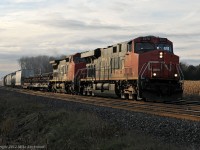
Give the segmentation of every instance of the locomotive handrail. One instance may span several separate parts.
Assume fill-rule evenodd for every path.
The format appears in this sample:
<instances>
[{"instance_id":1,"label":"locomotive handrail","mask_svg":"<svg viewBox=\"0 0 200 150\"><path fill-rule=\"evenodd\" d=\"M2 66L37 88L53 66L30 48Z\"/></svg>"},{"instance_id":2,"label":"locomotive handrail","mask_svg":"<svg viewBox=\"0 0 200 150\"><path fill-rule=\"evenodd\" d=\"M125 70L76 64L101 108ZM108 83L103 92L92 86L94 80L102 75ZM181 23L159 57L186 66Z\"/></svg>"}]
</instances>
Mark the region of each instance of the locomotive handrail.
<instances>
[{"instance_id":1,"label":"locomotive handrail","mask_svg":"<svg viewBox=\"0 0 200 150\"><path fill-rule=\"evenodd\" d=\"M164 62L159 62L159 61L150 61L144 64L143 65L140 71L139 76L141 74L141 79L145 71L146 71L147 67L149 68L150 71L150 64L162 63L161 64L164 64L165 66L168 69L168 68ZM144 70L143 69L145 65L146 65L146 66ZM144 71L142 72L142 70ZM141 74L141 72L143 73ZM147 64L147 65L146 64Z\"/></svg>"},{"instance_id":2,"label":"locomotive handrail","mask_svg":"<svg viewBox=\"0 0 200 150\"><path fill-rule=\"evenodd\" d=\"M74 81L75 83L78 79L78 75L80 77L82 75L83 75L82 71L87 70L87 68L82 68L84 69L79 69L76 73L74 77ZM87 73L84 73L84 75L85 74Z\"/></svg>"},{"instance_id":3,"label":"locomotive handrail","mask_svg":"<svg viewBox=\"0 0 200 150\"><path fill-rule=\"evenodd\" d=\"M180 80L184 80L184 76L181 68L179 64L177 65L176 66L176 67L178 71L179 77L180 75Z\"/></svg>"},{"instance_id":4,"label":"locomotive handrail","mask_svg":"<svg viewBox=\"0 0 200 150\"><path fill-rule=\"evenodd\" d=\"M148 66L148 63L144 63L141 69L139 74L139 77L141 73L141 78L142 78L142 76L146 70ZM143 70L144 67L146 65L146 68ZM143 70L143 73L142 70ZM142 75L141 72L142 72ZM147 65L146 64L147 64Z\"/></svg>"},{"instance_id":5,"label":"locomotive handrail","mask_svg":"<svg viewBox=\"0 0 200 150\"><path fill-rule=\"evenodd\" d=\"M150 71L150 65L153 64L159 64L159 63L164 65L165 68L170 71L172 70L172 66L171 65L173 64L170 64L170 68L169 69L167 65L163 60L162 62L156 61L150 61L147 63L143 64L143 65L140 71L139 76L142 80L144 74L148 67ZM180 77L180 80L184 80L184 76L182 71L179 65L176 65L176 68ZM146 68L145 66L146 64Z\"/></svg>"}]
</instances>

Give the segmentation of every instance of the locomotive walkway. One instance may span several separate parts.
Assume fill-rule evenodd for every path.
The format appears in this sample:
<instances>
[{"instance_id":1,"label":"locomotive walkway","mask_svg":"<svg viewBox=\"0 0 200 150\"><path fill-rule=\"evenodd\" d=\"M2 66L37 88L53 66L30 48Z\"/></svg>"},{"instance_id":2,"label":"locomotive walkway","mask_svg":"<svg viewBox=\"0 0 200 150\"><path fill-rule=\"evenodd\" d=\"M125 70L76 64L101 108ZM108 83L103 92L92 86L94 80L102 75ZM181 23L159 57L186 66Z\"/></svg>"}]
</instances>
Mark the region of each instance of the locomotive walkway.
<instances>
[{"instance_id":1,"label":"locomotive walkway","mask_svg":"<svg viewBox=\"0 0 200 150\"><path fill-rule=\"evenodd\" d=\"M195 121L200 121L200 101L182 101L171 103L159 103L149 102L137 101L125 100L109 98L97 97L85 96L56 93L43 92L39 91L33 91L21 89L16 89L5 87L0 87L10 91L14 91L25 94L50 98L56 99L73 102L88 104L98 106L112 108L130 111L137 112L141 112L160 116L169 117L180 119L190 120Z\"/></svg>"}]
</instances>

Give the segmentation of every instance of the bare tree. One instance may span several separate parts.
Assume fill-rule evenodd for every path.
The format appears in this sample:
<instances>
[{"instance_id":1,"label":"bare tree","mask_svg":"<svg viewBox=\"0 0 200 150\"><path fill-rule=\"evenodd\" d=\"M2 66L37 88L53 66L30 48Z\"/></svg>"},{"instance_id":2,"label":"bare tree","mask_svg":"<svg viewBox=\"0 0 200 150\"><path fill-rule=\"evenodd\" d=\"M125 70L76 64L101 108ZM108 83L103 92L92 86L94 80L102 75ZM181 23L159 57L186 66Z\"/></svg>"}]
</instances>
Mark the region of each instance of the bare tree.
<instances>
[{"instance_id":1,"label":"bare tree","mask_svg":"<svg viewBox=\"0 0 200 150\"><path fill-rule=\"evenodd\" d=\"M186 63L182 63L180 64L184 75L184 79L189 80L200 80L200 64L196 66L190 65L184 64Z\"/></svg>"},{"instance_id":2,"label":"bare tree","mask_svg":"<svg viewBox=\"0 0 200 150\"><path fill-rule=\"evenodd\" d=\"M42 55L39 56L33 57L23 57L18 60L19 66L20 64L21 69L30 69L34 70L35 74L39 74L44 73L52 72L52 67L50 63L49 63L50 61L56 59L53 57Z\"/></svg>"}]
</instances>

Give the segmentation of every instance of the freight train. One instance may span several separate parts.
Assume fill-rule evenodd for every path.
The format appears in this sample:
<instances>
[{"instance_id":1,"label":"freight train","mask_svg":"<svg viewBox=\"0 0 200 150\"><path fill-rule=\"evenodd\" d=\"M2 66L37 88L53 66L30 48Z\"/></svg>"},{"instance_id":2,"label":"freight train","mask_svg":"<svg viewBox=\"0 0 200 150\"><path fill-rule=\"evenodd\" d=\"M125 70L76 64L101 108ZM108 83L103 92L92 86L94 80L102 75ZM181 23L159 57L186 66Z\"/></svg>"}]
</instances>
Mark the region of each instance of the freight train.
<instances>
[{"instance_id":1,"label":"freight train","mask_svg":"<svg viewBox=\"0 0 200 150\"><path fill-rule=\"evenodd\" d=\"M182 98L183 88L183 79L184 77L179 64L179 57L174 54L172 42L166 38L151 36L146 36L133 39L132 40L112 45L105 48L98 48L94 50L78 53L68 56L64 59L51 61L53 69L53 73L45 76L46 78L41 77L41 80L32 80L36 77L29 77L25 79L23 84L30 88L40 86L43 84L48 91L76 94L96 96L119 97L123 99L142 100L154 99L173 100Z\"/></svg>"}]
</instances>

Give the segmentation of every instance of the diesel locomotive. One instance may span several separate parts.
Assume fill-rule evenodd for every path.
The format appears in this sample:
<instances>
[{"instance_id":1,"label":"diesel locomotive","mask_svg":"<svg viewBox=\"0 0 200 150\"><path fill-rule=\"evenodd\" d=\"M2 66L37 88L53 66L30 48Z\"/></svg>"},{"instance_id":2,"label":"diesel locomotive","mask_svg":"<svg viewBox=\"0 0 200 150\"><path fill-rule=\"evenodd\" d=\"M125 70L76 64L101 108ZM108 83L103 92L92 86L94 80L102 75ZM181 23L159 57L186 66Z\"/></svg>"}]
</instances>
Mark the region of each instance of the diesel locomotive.
<instances>
[{"instance_id":1,"label":"diesel locomotive","mask_svg":"<svg viewBox=\"0 0 200 150\"><path fill-rule=\"evenodd\" d=\"M69 56L62 60L57 60L50 62L53 67L53 79L49 83L52 91L71 93L76 93L84 95L89 95L93 96L96 95L114 97L119 97L123 99L133 99L137 100L146 99L153 99L160 98L168 100L171 98L174 99L181 99L183 91L182 87L183 75L179 63L179 57L173 53L173 43L166 38L162 38L153 36L147 36L143 37L139 37L129 41L116 44L103 48L98 48L94 50L76 54Z\"/></svg>"},{"instance_id":2,"label":"diesel locomotive","mask_svg":"<svg viewBox=\"0 0 200 150\"><path fill-rule=\"evenodd\" d=\"M174 54L172 42L166 38L151 36L145 36L132 39L132 40L112 45L105 48L98 48L94 50L78 53L65 57L64 59L51 61L53 69L53 74L49 75L43 80L42 75L39 80L34 80L32 79L38 79L37 77L27 78L24 80L24 84L28 87L35 87L43 85L48 91L59 92L74 94L89 95L94 96L119 97L123 99L140 100L156 99L169 100L176 100L182 98L183 88L183 81L184 77L179 64L179 57ZM38 81L42 82L42 84L37 84Z\"/></svg>"}]
</instances>

